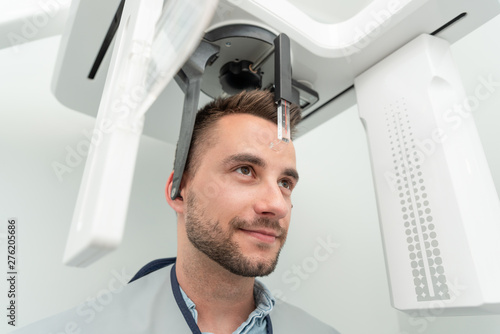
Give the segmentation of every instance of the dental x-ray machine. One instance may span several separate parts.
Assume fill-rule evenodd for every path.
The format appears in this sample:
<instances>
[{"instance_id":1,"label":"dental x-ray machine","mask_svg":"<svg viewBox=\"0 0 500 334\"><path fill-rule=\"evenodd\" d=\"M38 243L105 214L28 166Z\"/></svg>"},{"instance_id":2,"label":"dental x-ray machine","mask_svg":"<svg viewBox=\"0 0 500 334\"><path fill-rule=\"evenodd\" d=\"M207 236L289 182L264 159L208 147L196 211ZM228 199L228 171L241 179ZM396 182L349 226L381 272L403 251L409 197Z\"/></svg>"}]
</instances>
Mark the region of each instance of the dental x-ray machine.
<instances>
[{"instance_id":1,"label":"dental x-ray machine","mask_svg":"<svg viewBox=\"0 0 500 334\"><path fill-rule=\"evenodd\" d=\"M64 257L65 264L84 267L118 246L122 237L139 140L142 133L165 140L165 133L180 133L174 171L174 198L180 183L201 91L210 98L233 94L245 89L273 88L275 92L279 118L277 140L287 141L287 104L298 103L303 110L301 127L307 132L357 102L368 140L393 307L406 312L440 307L443 315L500 313L500 204L472 117L466 117L477 102L466 95L451 56L449 45L500 13L500 3L495 0L483 0L480 4L462 0L374 0L351 19L335 24L320 23L310 18L286 0L209 0L140 0L76 1L71 4L68 28L64 33L52 89L62 103L74 109L94 115L98 111L94 135L99 138L99 145L92 145L87 161ZM174 88L166 85L173 77L185 95L183 113L167 109L166 92ZM468 289L457 296L452 287L458 281Z\"/></svg>"}]
</instances>

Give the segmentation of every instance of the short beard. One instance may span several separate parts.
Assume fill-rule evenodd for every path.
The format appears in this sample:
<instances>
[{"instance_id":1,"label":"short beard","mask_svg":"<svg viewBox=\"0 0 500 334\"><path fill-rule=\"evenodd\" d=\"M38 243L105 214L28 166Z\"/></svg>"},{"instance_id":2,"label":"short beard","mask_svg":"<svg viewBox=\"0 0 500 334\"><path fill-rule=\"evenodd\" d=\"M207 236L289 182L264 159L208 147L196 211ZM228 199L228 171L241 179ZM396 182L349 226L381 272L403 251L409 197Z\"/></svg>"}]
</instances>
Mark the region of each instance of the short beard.
<instances>
[{"instance_id":1,"label":"short beard","mask_svg":"<svg viewBox=\"0 0 500 334\"><path fill-rule=\"evenodd\" d=\"M185 223L187 236L191 243L201 252L230 272L237 275L247 277L266 276L270 274L275 270L280 252L285 242L287 231L280 226L278 221L265 218L259 218L250 223L237 217L233 218L229 223L229 231L225 232L220 226L220 221L204 221L202 211L197 205L195 196L191 193L187 200L187 207ZM279 233L277 240L281 244L275 258L268 261L260 261L256 263L252 261L242 253L240 248L232 239L233 234L239 229L243 228L247 229L259 227L271 228ZM266 248L263 244L262 248Z\"/></svg>"}]
</instances>

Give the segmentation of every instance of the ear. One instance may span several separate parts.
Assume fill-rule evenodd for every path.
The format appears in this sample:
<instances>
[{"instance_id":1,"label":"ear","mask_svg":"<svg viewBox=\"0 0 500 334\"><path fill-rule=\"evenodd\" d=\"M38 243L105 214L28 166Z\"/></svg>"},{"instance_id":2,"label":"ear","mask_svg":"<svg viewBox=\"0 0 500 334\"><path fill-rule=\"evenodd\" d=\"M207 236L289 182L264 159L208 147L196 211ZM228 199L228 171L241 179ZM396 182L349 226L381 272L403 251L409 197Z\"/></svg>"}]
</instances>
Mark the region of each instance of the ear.
<instances>
[{"instance_id":1,"label":"ear","mask_svg":"<svg viewBox=\"0 0 500 334\"><path fill-rule=\"evenodd\" d=\"M169 177L166 185L165 192L166 199L169 205L179 214L185 213L184 212L184 198L183 200L184 189L181 188L181 194L176 199L172 200L171 197L172 188L174 171L173 170Z\"/></svg>"}]
</instances>

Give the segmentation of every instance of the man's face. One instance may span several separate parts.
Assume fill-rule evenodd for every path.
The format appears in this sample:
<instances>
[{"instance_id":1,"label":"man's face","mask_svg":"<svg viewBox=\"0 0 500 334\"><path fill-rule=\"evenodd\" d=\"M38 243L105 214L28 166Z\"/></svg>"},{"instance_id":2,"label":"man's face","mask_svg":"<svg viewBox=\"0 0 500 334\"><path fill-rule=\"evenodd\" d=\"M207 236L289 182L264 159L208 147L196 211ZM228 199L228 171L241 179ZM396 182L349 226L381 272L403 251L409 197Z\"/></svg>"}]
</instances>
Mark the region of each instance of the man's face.
<instances>
[{"instance_id":1,"label":"man's face","mask_svg":"<svg viewBox=\"0 0 500 334\"><path fill-rule=\"evenodd\" d=\"M187 236L194 246L232 273L243 276L262 276L270 274L276 266L279 253L285 241L290 221L291 193L298 180L296 169L295 151L292 143L283 143L271 149L269 144L277 138L277 126L267 120L249 114L234 114L222 117L213 129L215 136L215 144L202 152L196 174L187 181L184 199L186 203L185 220Z\"/></svg>"}]
</instances>

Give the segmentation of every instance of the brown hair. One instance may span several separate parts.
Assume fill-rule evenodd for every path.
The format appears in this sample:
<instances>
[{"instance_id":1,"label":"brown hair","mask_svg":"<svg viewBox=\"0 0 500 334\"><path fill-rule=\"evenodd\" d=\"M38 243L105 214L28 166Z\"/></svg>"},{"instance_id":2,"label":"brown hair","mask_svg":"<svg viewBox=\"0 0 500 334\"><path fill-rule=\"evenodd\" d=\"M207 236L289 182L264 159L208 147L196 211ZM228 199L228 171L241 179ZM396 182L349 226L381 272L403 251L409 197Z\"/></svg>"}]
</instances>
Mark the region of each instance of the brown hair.
<instances>
[{"instance_id":1,"label":"brown hair","mask_svg":"<svg viewBox=\"0 0 500 334\"><path fill-rule=\"evenodd\" d=\"M209 103L198 111L195 122L192 138L184 172L193 175L195 174L199 163L202 152L215 143L210 130L219 119L226 115L242 113L257 116L277 124L277 107L274 101L274 94L268 90L254 90L252 91L244 91L238 94L225 98L218 98ZM296 126L301 119L300 107L292 103L290 110L290 129L292 140L296 130Z\"/></svg>"}]
</instances>

